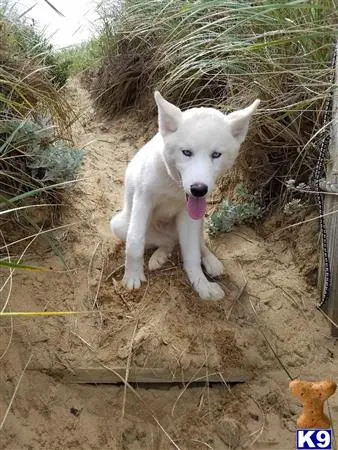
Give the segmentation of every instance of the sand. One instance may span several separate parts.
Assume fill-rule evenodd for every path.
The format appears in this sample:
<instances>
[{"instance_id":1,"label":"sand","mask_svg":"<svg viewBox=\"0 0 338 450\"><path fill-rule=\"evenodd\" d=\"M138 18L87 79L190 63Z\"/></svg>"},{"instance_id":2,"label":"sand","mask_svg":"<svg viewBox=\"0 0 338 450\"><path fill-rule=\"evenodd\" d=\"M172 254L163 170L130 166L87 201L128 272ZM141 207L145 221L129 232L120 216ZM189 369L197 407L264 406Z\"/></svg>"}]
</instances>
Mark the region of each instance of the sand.
<instances>
[{"instance_id":1,"label":"sand","mask_svg":"<svg viewBox=\"0 0 338 450\"><path fill-rule=\"evenodd\" d=\"M76 146L85 146L86 154L78 183L65 200L60 220L50 225L61 228L49 233L49 242L39 237L26 250L25 262L51 268L50 272L16 272L1 294L1 305L9 298L7 311L88 311L74 316L2 318L0 348L0 422L5 418L0 436L0 447L9 450L69 449L100 450L231 449L290 450L294 448L296 421L302 407L288 391L290 376L311 379L336 378L338 350L327 322L316 306L319 297L315 285L318 241L317 222L312 222L282 233L273 233L277 226L284 227L296 219L281 215L272 218L258 231L244 226L212 239L210 244L225 266L226 274L221 280L228 294L222 302L202 302L193 292L182 269L179 254L175 253L163 270L148 275L148 282L138 292L126 293L120 284L124 255L123 246L110 234L108 225L111 215L121 207L123 176L128 160L155 130L156 124L150 123L146 129L131 116L108 121L96 118L87 92L74 79L69 86L69 95L75 107L85 112L74 126ZM189 387L175 386L156 389L103 385L65 384L53 374L58 370L71 372L80 367L110 366L165 367L176 373L188 368L203 374L217 372L230 367L239 367L251 374L247 383ZM15 226L5 226L7 244L22 236L22 230ZM338 424L338 394L330 400L330 411L334 424ZM10 247L12 255L20 254L25 243ZM50 251L50 239L59 248L60 254ZM9 274L2 272L2 282Z\"/></svg>"}]
</instances>

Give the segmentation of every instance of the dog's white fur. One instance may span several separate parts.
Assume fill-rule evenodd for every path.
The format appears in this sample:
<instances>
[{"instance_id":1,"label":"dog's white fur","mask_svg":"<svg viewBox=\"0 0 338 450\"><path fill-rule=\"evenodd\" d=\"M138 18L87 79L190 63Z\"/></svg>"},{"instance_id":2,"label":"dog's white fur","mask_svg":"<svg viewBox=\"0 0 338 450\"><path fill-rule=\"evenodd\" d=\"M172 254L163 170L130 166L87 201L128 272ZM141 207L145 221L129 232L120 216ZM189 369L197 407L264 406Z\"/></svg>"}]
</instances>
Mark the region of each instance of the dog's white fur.
<instances>
[{"instance_id":1,"label":"dog's white fur","mask_svg":"<svg viewBox=\"0 0 338 450\"><path fill-rule=\"evenodd\" d=\"M139 288L146 279L144 273L144 251L147 246L157 248L149 260L149 270L159 269L167 260L177 240L180 244L184 268L192 285L201 298L207 300L219 300L224 297L224 292L217 283L208 281L202 270L201 262L210 277L217 277L223 273L223 265L207 247L203 237L203 220L194 220L188 215L186 205L186 194L190 194L190 186L195 183L204 183L208 188L208 192L212 191L219 175L233 166L248 130L250 119L260 102L258 99L248 107L226 115L213 108L193 108L183 112L177 107L166 101L157 90L154 95L158 107L159 123L159 132L137 152L128 165L125 176L124 208L110 220L111 231L126 243L125 273L123 279L123 285L130 290ZM192 152L192 156L186 156L181 152L188 149ZM213 152L221 153L221 157L211 158Z\"/></svg>"}]
</instances>

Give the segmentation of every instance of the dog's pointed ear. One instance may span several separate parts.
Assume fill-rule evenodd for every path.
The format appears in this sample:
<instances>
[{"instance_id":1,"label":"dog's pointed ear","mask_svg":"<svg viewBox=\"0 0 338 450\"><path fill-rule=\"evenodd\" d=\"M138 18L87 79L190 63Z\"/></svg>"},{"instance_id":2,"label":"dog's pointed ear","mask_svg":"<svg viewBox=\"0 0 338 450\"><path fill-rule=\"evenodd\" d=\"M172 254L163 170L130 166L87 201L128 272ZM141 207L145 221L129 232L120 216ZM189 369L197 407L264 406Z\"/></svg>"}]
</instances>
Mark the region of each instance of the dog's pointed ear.
<instances>
[{"instance_id":1,"label":"dog's pointed ear","mask_svg":"<svg viewBox=\"0 0 338 450\"><path fill-rule=\"evenodd\" d=\"M257 108L260 103L260 99L256 99L251 105L243 109L229 113L226 117L230 124L232 134L241 144L245 138L248 131L250 120L252 115Z\"/></svg>"},{"instance_id":2,"label":"dog's pointed ear","mask_svg":"<svg viewBox=\"0 0 338 450\"><path fill-rule=\"evenodd\" d=\"M165 136L176 131L181 120L182 113L180 109L163 98L159 91L155 91L154 94L155 99L158 109L158 113L159 129L162 136Z\"/></svg>"}]
</instances>

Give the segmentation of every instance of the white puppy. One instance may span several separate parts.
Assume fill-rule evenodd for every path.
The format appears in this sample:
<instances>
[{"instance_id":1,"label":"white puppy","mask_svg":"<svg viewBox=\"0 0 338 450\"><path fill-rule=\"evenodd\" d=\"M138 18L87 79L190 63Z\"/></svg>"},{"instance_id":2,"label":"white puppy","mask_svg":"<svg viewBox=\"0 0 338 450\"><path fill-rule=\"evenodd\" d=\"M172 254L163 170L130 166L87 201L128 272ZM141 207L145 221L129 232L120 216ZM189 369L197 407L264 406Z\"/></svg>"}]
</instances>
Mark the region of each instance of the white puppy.
<instances>
[{"instance_id":1,"label":"white puppy","mask_svg":"<svg viewBox=\"0 0 338 450\"><path fill-rule=\"evenodd\" d=\"M112 232L126 243L125 273L123 279L123 285L130 290L139 288L146 279L144 273L144 251L147 246L157 248L149 260L149 270L156 270L166 262L176 242L180 244L184 268L192 285L201 298L207 300L219 300L224 297L224 292L217 283L208 281L202 270L202 264L210 277L217 277L223 273L223 265L206 246L203 236L203 221L206 209L206 195L214 189L217 178L223 172L232 167L238 155L240 147L246 136L251 117L261 101L256 99L249 107L226 115L213 108L193 108L183 112L177 107L165 100L159 92L155 92L159 121L159 132L137 152L126 169L123 210L112 218L110 224Z\"/></svg>"}]
</instances>

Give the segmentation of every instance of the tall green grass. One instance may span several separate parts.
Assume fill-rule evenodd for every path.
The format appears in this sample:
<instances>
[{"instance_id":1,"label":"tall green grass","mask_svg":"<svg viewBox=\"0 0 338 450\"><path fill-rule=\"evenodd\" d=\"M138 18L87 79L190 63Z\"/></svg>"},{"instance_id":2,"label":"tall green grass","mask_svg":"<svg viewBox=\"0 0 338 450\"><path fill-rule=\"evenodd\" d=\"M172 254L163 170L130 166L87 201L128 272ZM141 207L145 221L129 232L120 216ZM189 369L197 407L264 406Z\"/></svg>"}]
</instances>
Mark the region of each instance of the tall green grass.
<instances>
[{"instance_id":1,"label":"tall green grass","mask_svg":"<svg viewBox=\"0 0 338 450\"><path fill-rule=\"evenodd\" d=\"M60 79L56 80L50 64L54 54L51 46L39 31L26 24L24 20L14 14L13 9L8 12L8 5L6 9L0 9L0 116L0 193L2 200L0 204L29 191L38 191L40 195L44 186L71 180L80 162L80 152L72 148L71 124L76 119L63 91L59 91Z\"/></svg>"},{"instance_id":2,"label":"tall green grass","mask_svg":"<svg viewBox=\"0 0 338 450\"><path fill-rule=\"evenodd\" d=\"M72 181L76 180L77 172L82 156L82 151L73 148L71 126L75 118L72 108L67 101L63 87L68 75L60 72L60 67L57 62L54 50L48 41L39 30L27 23L24 16L19 16L13 2L3 2L0 6L0 221L1 237L0 268L9 270L11 276L15 269L31 270L35 268L10 255L9 248L22 233L31 235L31 228L35 229L38 235L54 215L54 207L63 198L60 193L71 188ZM41 223L41 210L46 212Z\"/></svg>"},{"instance_id":3,"label":"tall green grass","mask_svg":"<svg viewBox=\"0 0 338 450\"><path fill-rule=\"evenodd\" d=\"M101 65L133 56L138 59L144 72L148 73L149 91L156 85L167 97L183 106L208 104L231 108L248 100L244 94L249 93L252 97L259 93L263 100L273 99L269 106L276 111L288 106L294 109L305 104L298 101L301 93L308 91L308 98L322 93L322 82L325 86L327 64L330 56L337 28L337 12L332 0L314 0L260 1L256 2L211 0L182 2L177 0L165 1L126 0L119 9L113 8L110 2L103 2L100 9L106 46L104 50L106 59ZM122 92L123 73L109 89L111 95L116 90ZM294 99L294 88L299 93ZM123 76L128 79L128 73Z\"/></svg>"},{"instance_id":4,"label":"tall green grass","mask_svg":"<svg viewBox=\"0 0 338 450\"><path fill-rule=\"evenodd\" d=\"M53 84L56 88L60 88L64 86L70 74L69 67L70 62L60 59L58 51L53 47L48 38L45 31L41 30L38 26L32 25L31 21L26 18L25 12L19 14L14 1L5 1L0 4L0 20L3 26L6 30L8 34L2 41L2 46L5 45L10 48L11 52L15 55L26 58L34 61L34 64L44 68L47 77Z\"/></svg>"},{"instance_id":5,"label":"tall green grass","mask_svg":"<svg viewBox=\"0 0 338 450\"><path fill-rule=\"evenodd\" d=\"M94 37L87 42L84 42L70 47L61 49L58 54L58 58L61 65L63 64L67 65L70 76L80 76L84 78L92 73L100 65L102 53L102 43L100 37Z\"/></svg>"},{"instance_id":6,"label":"tall green grass","mask_svg":"<svg viewBox=\"0 0 338 450\"><path fill-rule=\"evenodd\" d=\"M272 199L279 196L283 182L291 176L306 182L315 163L317 149L311 138L320 129L321 111L324 100L332 88L330 84L330 63L337 31L337 6L333 0L261 0L257 1L209 0L192 0L184 2L177 0L126 0L116 7L116 2L102 2L99 8L102 25L102 63L91 86L97 106L111 116L128 109L139 110L144 117L155 115L155 106L152 96L155 88L160 90L167 99L185 108L193 106L212 106L228 111L247 105L258 97L262 100L261 108L253 123L250 134L239 161L248 181L260 187L265 186L264 194Z\"/></svg>"}]
</instances>

